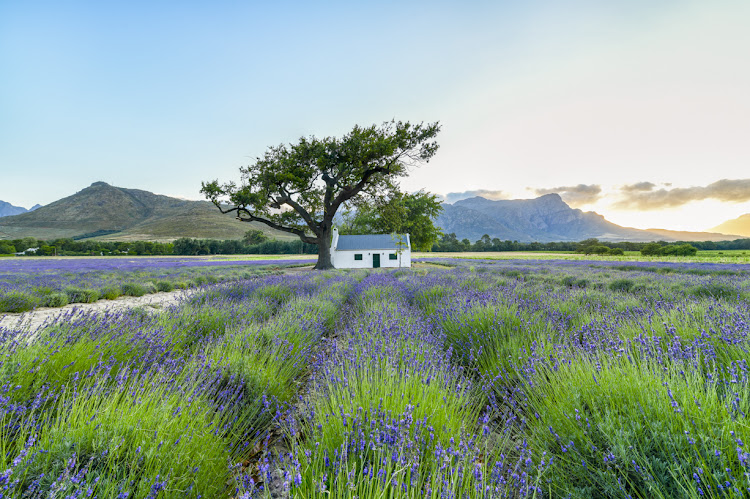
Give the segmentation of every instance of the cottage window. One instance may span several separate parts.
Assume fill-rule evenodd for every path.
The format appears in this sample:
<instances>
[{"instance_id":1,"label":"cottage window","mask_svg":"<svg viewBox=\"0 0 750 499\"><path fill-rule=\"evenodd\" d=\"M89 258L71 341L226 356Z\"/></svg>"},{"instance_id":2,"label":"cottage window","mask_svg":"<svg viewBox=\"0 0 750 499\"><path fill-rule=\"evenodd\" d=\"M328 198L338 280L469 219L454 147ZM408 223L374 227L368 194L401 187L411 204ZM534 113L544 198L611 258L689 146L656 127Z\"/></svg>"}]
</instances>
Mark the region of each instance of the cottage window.
<instances>
[{"instance_id":1,"label":"cottage window","mask_svg":"<svg viewBox=\"0 0 750 499\"><path fill-rule=\"evenodd\" d=\"M363 260L363 255L361 254L355 254L354 256L354 260L358 260L359 261Z\"/></svg>"},{"instance_id":2,"label":"cottage window","mask_svg":"<svg viewBox=\"0 0 750 499\"><path fill-rule=\"evenodd\" d=\"M397 260L397 255L394 253L390 253L389 256L389 260Z\"/></svg>"}]
</instances>

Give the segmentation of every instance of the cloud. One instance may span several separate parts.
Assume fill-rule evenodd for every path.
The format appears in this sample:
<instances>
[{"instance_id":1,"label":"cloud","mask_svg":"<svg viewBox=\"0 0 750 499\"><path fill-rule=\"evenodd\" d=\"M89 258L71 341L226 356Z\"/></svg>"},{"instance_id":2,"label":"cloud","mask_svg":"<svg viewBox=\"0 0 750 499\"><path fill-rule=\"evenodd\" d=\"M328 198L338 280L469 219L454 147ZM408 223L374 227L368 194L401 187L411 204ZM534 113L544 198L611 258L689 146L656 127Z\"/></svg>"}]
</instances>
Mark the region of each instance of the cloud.
<instances>
[{"instance_id":1,"label":"cloud","mask_svg":"<svg viewBox=\"0 0 750 499\"><path fill-rule=\"evenodd\" d=\"M444 201L450 204L461 200L479 196L491 200L508 199L508 196L500 190L493 190L480 189L476 190L472 190L461 192L451 192L444 196Z\"/></svg>"},{"instance_id":2,"label":"cloud","mask_svg":"<svg viewBox=\"0 0 750 499\"><path fill-rule=\"evenodd\" d=\"M555 193L559 194L564 201L572 206L579 206L593 203L600 199L602 190L600 185L593 184L589 185L585 184L579 184L575 186L563 186L551 188L539 188L533 189L536 194L541 196L546 194Z\"/></svg>"},{"instance_id":3,"label":"cloud","mask_svg":"<svg viewBox=\"0 0 750 499\"><path fill-rule=\"evenodd\" d=\"M621 187L622 199L613 204L613 208L622 209L645 210L654 210L680 206L695 201L710 199L728 202L742 202L750 200L750 179L723 179L705 186L696 186L684 188L662 188L654 190L655 185L648 182L643 182ZM645 189L637 189L632 186L647 186L649 183L652 187Z\"/></svg>"},{"instance_id":4,"label":"cloud","mask_svg":"<svg viewBox=\"0 0 750 499\"><path fill-rule=\"evenodd\" d=\"M637 192L652 191L656 186L656 184L646 181L638 182L634 184L625 185L620 188L624 192Z\"/></svg>"}]
</instances>

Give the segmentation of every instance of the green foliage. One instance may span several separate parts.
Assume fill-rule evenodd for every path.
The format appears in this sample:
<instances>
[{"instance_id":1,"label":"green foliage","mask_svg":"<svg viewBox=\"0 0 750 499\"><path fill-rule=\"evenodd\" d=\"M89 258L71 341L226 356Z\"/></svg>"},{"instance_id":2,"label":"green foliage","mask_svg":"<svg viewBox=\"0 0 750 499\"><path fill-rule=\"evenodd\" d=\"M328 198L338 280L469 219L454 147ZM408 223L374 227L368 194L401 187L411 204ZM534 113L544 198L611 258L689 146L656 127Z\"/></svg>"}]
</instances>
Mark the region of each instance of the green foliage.
<instances>
[{"instance_id":1,"label":"green foliage","mask_svg":"<svg viewBox=\"0 0 750 499\"><path fill-rule=\"evenodd\" d=\"M128 390L96 396L74 398L57 417L47 419L36 439L35 445L19 464L26 477L41 477L39 486L46 491L53 487L52 481L72 462L76 463L75 472L81 472L80 480L98 497L115 497L124 490L131 497L148 497L155 477L168 477L175 488L205 497L220 497L226 494L230 477L227 465L230 455L218 432L222 422L203 399L186 397L166 390L165 385L145 378L132 383ZM60 402L61 407L67 400L64 396ZM186 390L190 394L191 387L187 385Z\"/></svg>"},{"instance_id":2,"label":"green foliage","mask_svg":"<svg viewBox=\"0 0 750 499\"><path fill-rule=\"evenodd\" d=\"M130 282L121 284L121 291L123 295L130 296L138 297L143 296L149 292L149 288L145 285L133 282Z\"/></svg>"},{"instance_id":3,"label":"green foliage","mask_svg":"<svg viewBox=\"0 0 750 499\"><path fill-rule=\"evenodd\" d=\"M6 242L2 241L0 241L0 255L4 255L17 253L16 252L16 248L12 245Z\"/></svg>"},{"instance_id":4,"label":"green foliage","mask_svg":"<svg viewBox=\"0 0 750 499\"><path fill-rule=\"evenodd\" d=\"M44 306L49 307L62 307L66 305L70 302L68 294L59 292L57 293L52 293L48 295L44 299Z\"/></svg>"},{"instance_id":5,"label":"green foliage","mask_svg":"<svg viewBox=\"0 0 750 499\"><path fill-rule=\"evenodd\" d=\"M156 283L156 287L157 291L162 292L168 292L173 290L175 286L172 282L163 280Z\"/></svg>"},{"instance_id":6,"label":"green foliage","mask_svg":"<svg viewBox=\"0 0 750 499\"><path fill-rule=\"evenodd\" d=\"M38 304L38 300L33 296L20 291L11 291L0 296L0 313L18 313L28 311L34 309Z\"/></svg>"},{"instance_id":7,"label":"green foliage","mask_svg":"<svg viewBox=\"0 0 750 499\"><path fill-rule=\"evenodd\" d=\"M622 292L628 292L634 289L635 283L633 280L625 278L619 279L614 280L609 283L608 288L613 291Z\"/></svg>"},{"instance_id":8,"label":"green foliage","mask_svg":"<svg viewBox=\"0 0 750 499\"><path fill-rule=\"evenodd\" d=\"M737 299L741 294L737 288L725 283L712 281L712 282L705 283L691 287L688 291L691 295L699 297L707 297L717 299L724 299L726 300Z\"/></svg>"},{"instance_id":9,"label":"green foliage","mask_svg":"<svg viewBox=\"0 0 750 499\"><path fill-rule=\"evenodd\" d=\"M89 289L83 289L75 287L68 287L64 289L64 293L67 295L69 303L92 303L98 300L100 296L98 291Z\"/></svg>"},{"instance_id":10,"label":"green foliage","mask_svg":"<svg viewBox=\"0 0 750 499\"><path fill-rule=\"evenodd\" d=\"M260 244L268 240L268 238L263 231L256 229L251 229L246 232L243 237L243 242L249 245L255 245Z\"/></svg>"},{"instance_id":11,"label":"green foliage","mask_svg":"<svg viewBox=\"0 0 750 499\"><path fill-rule=\"evenodd\" d=\"M694 256L697 252L697 248L691 245L686 243L687 244L674 245L666 246L662 248L661 253L663 255L686 256Z\"/></svg>"},{"instance_id":12,"label":"green foliage","mask_svg":"<svg viewBox=\"0 0 750 499\"><path fill-rule=\"evenodd\" d=\"M99 290L101 298L108 300L113 300L117 298L123 294L122 287L118 286L108 286Z\"/></svg>"},{"instance_id":13,"label":"green foliage","mask_svg":"<svg viewBox=\"0 0 750 499\"><path fill-rule=\"evenodd\" d=\"M699 468L704 486L710 490L741 470L738 454L732 451L736 441L747 441L750 433L746 424L737 418L737 413L746 414L750 404L746 387L737 388L742 394L730 405L715 384L692 369L685 373L681 367L665 370L662 366L632 363L624 359L612 359L605 357L595 360L578 359L554 369L544 368L535 374L535 383L526 386L530 410L538 416L530 419L530 444L539 451L552 452L554 456L553 487L554 497L651 497L664 499L675 497L698 497L698 493L686 493L694 486L693 475Z\"/></svg>"},{"instance_id":14,"label":"green foliage","mask_svg":"<svg viewBox=\"0 0 750 499\"><path fill-rule=\"evenodd\" d=\"M640 250L641 254L645 256L653 256L660 255L661 251L662 245L658 243L648 243Z\"/></svg>"},{"instance_id":15,"label":"green foliage","mask_svg":"<svg viewBox=\"0 0 750 499\"><path fill-rule=\"evenodd\" d=\"M371 199L365 199L356 204L356 210L352 216L347 217L341 228L341 234L393 233L400 234L409 234L413 249L417 251L430 251L433 245L441 234L440 229L434 225L434 220L442 210L442 206L437 196L421 191L411 194L402 193L395 189L385 195Z\"/></svg>"}]
</instances>

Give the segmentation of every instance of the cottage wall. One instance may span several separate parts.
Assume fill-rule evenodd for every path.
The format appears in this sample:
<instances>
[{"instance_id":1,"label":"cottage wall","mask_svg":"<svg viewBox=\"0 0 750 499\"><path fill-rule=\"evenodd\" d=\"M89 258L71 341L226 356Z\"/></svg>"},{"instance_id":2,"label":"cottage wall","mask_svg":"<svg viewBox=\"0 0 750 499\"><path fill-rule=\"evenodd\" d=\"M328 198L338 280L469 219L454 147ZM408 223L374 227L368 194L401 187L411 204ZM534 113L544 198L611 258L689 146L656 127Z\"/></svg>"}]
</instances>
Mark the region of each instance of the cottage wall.
<instances>
[{"instance_id":1,"label":"cottage wall","mask_svg":"<svg viewBox=\"0 0 750 499\"><path fill-rule=\"evenodd\" d=\"M411 267L411 246L409 233L399 237L402 251L398 252L398 246L392 236L386 235L340 236L335 227L332 232L331 263L336 268L342 268L365 269L374 267L374 255L379 255L379 267L384 268L406 268Z\"/></svg>"},{"instance_id":2,"label":"cottage wall","mask_svg":"<svg viewBox=\"0 0 750 499\"><path fill-rule=\"evenodd\" d=\"M380 255L380 268L386 268L411 267L411 250L405 249L401 252L400 259L400 266L398 252L394 250L348 250L344 251L340 250L332 250L332 263L335 268L361 268L365 269L369 268L373 268L373 254L376 253ZM363 255L361 260L354 259L356 254ZM395 260L390 258L391 253L396 256Z\"/></svg>"}]
</instances>

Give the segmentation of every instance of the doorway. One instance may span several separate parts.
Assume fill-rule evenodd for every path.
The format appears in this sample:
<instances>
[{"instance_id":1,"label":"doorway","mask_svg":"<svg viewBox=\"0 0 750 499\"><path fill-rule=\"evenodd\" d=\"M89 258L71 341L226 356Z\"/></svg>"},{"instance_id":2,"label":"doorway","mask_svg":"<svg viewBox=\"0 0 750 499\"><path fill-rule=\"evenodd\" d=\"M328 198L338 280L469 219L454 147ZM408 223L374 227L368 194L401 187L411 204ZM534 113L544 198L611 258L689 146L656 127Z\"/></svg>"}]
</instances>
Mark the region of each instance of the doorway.
<instances>
[{"instance_id":1,"label":"doorway","mask_svg":"<svg viewBox=\"0 0 750 499\"><path fill-rule=\"evenodd\" d=\"M374 253L373 256L373 268L379 268L380 266L380 254Z\"/></svg>"}]
</instances>

